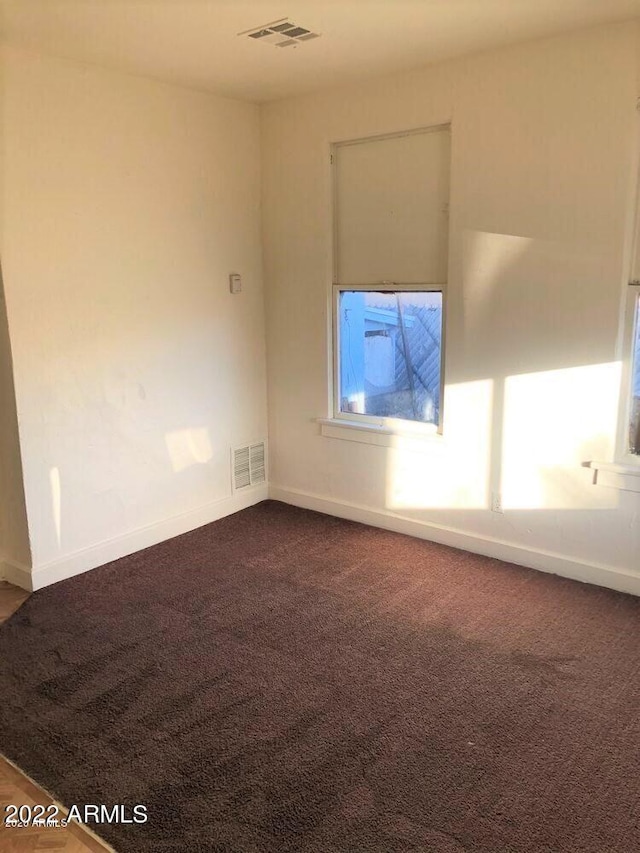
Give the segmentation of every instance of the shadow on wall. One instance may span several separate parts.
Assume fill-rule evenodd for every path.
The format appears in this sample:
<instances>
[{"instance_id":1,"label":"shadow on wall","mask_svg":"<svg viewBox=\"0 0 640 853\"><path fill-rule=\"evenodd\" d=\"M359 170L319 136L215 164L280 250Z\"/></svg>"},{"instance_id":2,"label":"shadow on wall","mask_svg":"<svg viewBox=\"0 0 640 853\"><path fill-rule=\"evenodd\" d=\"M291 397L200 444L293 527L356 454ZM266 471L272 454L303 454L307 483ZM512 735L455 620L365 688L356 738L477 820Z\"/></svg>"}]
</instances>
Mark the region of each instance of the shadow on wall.
<instances>
[{"instance_id":1,"label":"shadow on wall","mask_svg":"<svg viewBox=\"0 0 640 853\"><path fill-rule=\"evenodd\" d=\"M610 310L612 302L598 275L607 265L597 249L503 234L466 232L463 247L461 312L448 320L452 326L448 356L455 381L445 386L443 438L426 444L422 453L403 443L401 436L387 455L385 507L395 512L424 509L489 510L498 502L499 510L613 510L619 505L619 494L613 490L591 488L592 473L583 467L584 460L611 458L615 447L621 364L610 359L613 348L602 327L609 320L614 338L617 319Z\"/></svg>"},{"instance_id":2,"label":"shadow on wall","mask_svg":"<svg viewBox=\"0 0 640 853\"><path fill-rule=\"evenodd\" d=\"M2 270L0 262L0 558L29 569L31 565L31 557L25 499L13 373L12 359Z\"/></svg>"}]
</instances>

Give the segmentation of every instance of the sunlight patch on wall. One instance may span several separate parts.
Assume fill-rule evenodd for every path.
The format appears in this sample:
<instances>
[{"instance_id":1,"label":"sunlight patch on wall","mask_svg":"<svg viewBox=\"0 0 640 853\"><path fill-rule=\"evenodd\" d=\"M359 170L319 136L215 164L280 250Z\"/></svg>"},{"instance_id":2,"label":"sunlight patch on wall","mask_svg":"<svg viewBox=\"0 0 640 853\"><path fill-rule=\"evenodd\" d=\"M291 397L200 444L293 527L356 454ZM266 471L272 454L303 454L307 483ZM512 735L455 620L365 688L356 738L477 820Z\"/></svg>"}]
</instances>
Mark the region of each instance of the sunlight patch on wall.
<instances>
[{"instance_id":1,"label":"sunlight patch on wall","mask_svg":"<svg viewBox=\"0 0 640 853\"><path fill-rule=\"evenodd\" d=\"M443 435L423 442L421 451L417 452L415 439L409 440L398 436L394 448L388 452L386 495L386 507L394 510L428 508L486 509L489 501L489 475L493 385L492 380L487 379L447 386L445 393L445 417Z\"/></svg>"},{"instance_id":2,"label":"sunlight patch on wall","mask_svg":"<svg viewBox=\"0 0 640 853\"><path fill-rule=\"evenodd\" d=\"M178 473L193 465L205 464L211 460L213 453L208 429L204 427L178 430L170 432L165 435L165 441L174 472Z\"/></svg>"},{"instance_id":3,"label":"sunlight patch on wall","mask_svg":"<svg viewBox=\"0 0 640 853\"><path fill-rule=\"evenodd\" d=\"M503 509L602 508L617 506L616 492L592 489L589 484L589 476L581 465L585 460L611 458L615 441L621 366L619 362L601 364L511 376L505 379L503 430L501 493Z\"/></svg>"}]
</instances>

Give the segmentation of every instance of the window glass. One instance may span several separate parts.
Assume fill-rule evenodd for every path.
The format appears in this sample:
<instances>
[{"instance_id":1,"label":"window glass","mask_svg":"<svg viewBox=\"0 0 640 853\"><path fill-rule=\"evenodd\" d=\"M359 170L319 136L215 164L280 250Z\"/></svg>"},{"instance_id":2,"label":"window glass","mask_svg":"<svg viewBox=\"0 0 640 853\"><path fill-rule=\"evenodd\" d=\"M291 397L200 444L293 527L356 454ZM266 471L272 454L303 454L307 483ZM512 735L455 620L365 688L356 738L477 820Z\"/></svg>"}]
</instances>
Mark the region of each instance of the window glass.
<instances>
[{"instance_id":1,"label":"window glass","mask_svg":"<svg viewBox=\"0 0 640 853\"><path fill-rule=\"evenodd\" d=\"M340 412L373 416L377 418L391 417L433 424L439 424L441 388L442 293L434 291L384 291L342 290L339 294L338 312L339 340Z\"/></svg>"}]
</instances>

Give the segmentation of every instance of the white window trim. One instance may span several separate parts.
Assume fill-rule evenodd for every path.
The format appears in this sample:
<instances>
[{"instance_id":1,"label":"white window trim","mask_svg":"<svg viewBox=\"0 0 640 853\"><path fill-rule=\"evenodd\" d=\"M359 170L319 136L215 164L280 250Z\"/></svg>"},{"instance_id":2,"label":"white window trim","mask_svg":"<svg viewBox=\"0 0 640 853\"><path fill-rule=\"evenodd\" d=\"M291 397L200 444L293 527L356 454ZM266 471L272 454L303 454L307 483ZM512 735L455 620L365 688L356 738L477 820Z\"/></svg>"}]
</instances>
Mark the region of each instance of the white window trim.
<instances>
[{"instance_id":1,"label":"white window trim","mask_svg":"<svg viewBox=\"0 0 640 853\"><path fill-rule=\"evenodd\" d=\"M401 427L396 428L386 425L364 423L335 418L317 418L316 422L320 425L320 434L324 437L383 447L422 450L432 446L432 441L441 444L444 440L443 434L437 432L434 425L418 425L425 427L434 427L430 430L408 429ZM403 424L411 424L416 422L404 421L399 422Z\"/></svg>"},{"instance_id":2,"label":"white window trim","mask_svg":"<svg viewBox=\"0 0 640 853\"><path fill-rule=\"evenodd\" d=\"M332 287L332 372L331 383L333 391L332 398L333 415L328 418L317 418L323 436L389 447L398 446L400 438L404 447L409 443L418 445L426 440L441 440L443 423L446 311L446 282L405 283L385 281L377 283L355 284L334 283ZM369 291L384 290L396 292L429 292L440 293L442 297L442 326L441 335L439 424L430 424L399 418L384 418L363 414L342 412L339 405L341 400L339 355L340 349L338 313L340 294L346 291Z\"/></svg>"},{"instance_id":3,"label":"white window trim","mask_svg":"<svg viewBox=\"0 0 640 853\"><path fill-rule=\"evenodd\" d=\"M614 461L594 460L584 464L593 470L593 483L627 491L640 492L640 455L631 454L629 447L629 432L631 417L635 323L640 323L640 287L638 263L640 256L640 155L640 122L636 121L636 153L634 173L631 177L634 190L628 222L624 267L627 272L621 304L622 315L618 342L618 350L621 366L617 432ZM636 110L640 114L640 97L636 104Z\"/></svg>"},{"instance_id":4,"label":"white window trim","mask_svg":"<svg viewBox=\"0 0 640 853\"><path fill-rule=\"evenodd\" d=\"M640 456L629 452L629 431L631 419L633 393L633 375L634 347L636 324L640 322L640 282L632 281L626 288L626 293L622 331L621 352L620 402L618 412L618 428L616 440L616 450L614 461L594 460L586 463L594 472L593 484L634 492L640 492Z\"/></svg>"},{"instance_id":5,"label":"white window trim","mask_svg":"<svg viewBox=\"0 0 640 853\"><path fill-rule=\"evenodd\" d=\"M592 461L587 464L594 472L593 483L599 486L614 488L625 491L640 493L640 466L636 464L626 464Z\"/></svg>"},{"instance_id":6,"label":"white window trim","mask_svg":"<svg viewBox=\"0 0 640 853\"><path fill-rule=\"evenodd\" d=\"M640 468L640 455L631 453L629 446L629 430L631 421L633 394L634 372L634 349L637 325L640 321L640 282L632 281L627 287L623 333L623 356L621 360L621 400L619 426L617 441L618 452L616 458L619 463L631 468Z\"/></svg>"},{"instance_id":7,"label":"white window trim","mask_svg":"<svg viewBox=\"0 0 640 853\"><path fill-rule=\"evenodd\" d=\"M394 282L345 283L338 280L338 224L336 211L337 195L337 172L332 168L330 178L332 215L332 281L328 295L330 306L328 317L331 325L328 331L329 348L327 369L329 374L328 401L329 416L316 419L323 436L387 447L397 446L400 441L405 448L409 444L417 450L431 445L432 441L443 442L442 428L445 399L445 372L447 289L447 282L410 283ZM441 364L439 424L435 425L400 419L384 418L340 412L340 383L338 338L339 334L337 308L340 290L374 290L381 287L385 289L429 291L442 292ZM330 145L329 164L334 165L339 147L373 141L433 132L451 131L451 121L439 124L335 142Z\"/></svg>"}]
</instances>

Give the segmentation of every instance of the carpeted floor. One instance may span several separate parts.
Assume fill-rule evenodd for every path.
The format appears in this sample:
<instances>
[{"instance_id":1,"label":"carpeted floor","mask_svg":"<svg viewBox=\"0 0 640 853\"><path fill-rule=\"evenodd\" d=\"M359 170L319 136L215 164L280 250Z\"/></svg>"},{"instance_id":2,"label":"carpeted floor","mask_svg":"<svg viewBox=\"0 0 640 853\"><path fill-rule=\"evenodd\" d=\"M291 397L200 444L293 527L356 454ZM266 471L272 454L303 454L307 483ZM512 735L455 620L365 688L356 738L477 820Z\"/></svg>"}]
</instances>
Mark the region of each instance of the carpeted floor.
<instances>
[{"instance_id":1,"label":"carpeted floor","mask_svg":"<svg viewBox=\"0 0 640 853\"><path fill-rule=\"evenodd\" d=\"M552 853L630 853L640 850L640 603L634 598L523 569L478 556L267 501L221 521L34 594L0 630L0 750L65 803L145 804L150 818L144 825L106 825L94 828L122 853L409 853Z\"/></svg>"}]
</instances>

